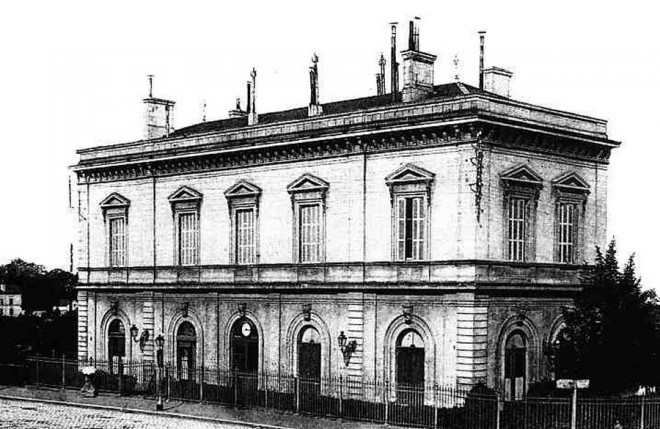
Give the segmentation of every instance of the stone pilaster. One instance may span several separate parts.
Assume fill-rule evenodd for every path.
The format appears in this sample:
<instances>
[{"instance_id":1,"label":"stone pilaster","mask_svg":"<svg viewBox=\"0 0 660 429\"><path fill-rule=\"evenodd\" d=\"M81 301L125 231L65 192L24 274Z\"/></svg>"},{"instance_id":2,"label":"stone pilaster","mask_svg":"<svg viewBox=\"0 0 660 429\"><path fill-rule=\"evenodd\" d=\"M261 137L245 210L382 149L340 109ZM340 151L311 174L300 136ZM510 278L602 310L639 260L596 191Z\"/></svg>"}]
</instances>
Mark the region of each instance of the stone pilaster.
<instances>
[{"instance_id":1,"label":"stone pilaster","mask_svg":"<svg viewBox=\"0 0 660 429\"><path fill-rule=\"evenodd\" d=\"M87 292L79 291L77 293L78 309L78 360L82 362L87 360L88 356L88 301Z\"/></svg>"},{"instance_id":2,"label":"stone pilaster","mask_svg":"<svg viewBox=\"0 0 660 429\"><path fill-rule=\"evenodd\" d=\"M457 384L462 387L468 387L481 382L486 383L487 371L487 306L463 306L458 308L458 334L456 351L457 353Z\"/></svg>"},{"instance_id":3,"label":"stone pilaster","mask_svg":"<svg viewBox=\"0 0 660 429\"><path fill-rule=\"evenodd\" d=\"M364 336L364 306L362 293L349 293L348 314L348 331L346 335L348 338L348 342L355 340L358 345L351 356L349 364L346 368L346 373L349 384L347 393L351 394L352 388L359 389L363 373L363 358ZM360 393L356 390L355 394Z\"/></svg>"},{"instance_id":4,"label":"stone pilaster","mask_svg":"<svg viewBox=\"0 0 660 429\"><path fill-rule=\"evenodd\" d=\"M144 363L149 363L154 361L154 344L153 339L155 338L154 325L154 304L152 295L150 294L144 301L142 307L143 330L147 330L149 334L149 341L147 341L142 352L142 358Z\"/></svg>"}]
</instances>

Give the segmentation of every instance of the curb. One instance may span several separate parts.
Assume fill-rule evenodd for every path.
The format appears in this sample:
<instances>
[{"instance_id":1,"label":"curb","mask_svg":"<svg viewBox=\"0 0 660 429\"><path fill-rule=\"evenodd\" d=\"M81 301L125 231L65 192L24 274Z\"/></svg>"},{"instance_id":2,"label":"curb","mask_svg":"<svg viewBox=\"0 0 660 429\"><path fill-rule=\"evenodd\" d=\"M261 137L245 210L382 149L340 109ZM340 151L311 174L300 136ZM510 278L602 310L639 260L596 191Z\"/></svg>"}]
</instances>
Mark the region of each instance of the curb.
<instances>
[{"instance_id":1,"label":"curb","mask_svg":"<svg viewBox=\"0 0 660 429\"><path fill-rule=\"evenodd\" d=\"M118 407L114 406L94 404L88 404L73 402L44 399L30 398L18 396L4 395L0 394L0 399L20 401L36 403L43 403L56 405L71 406L80 408L106 410L109 411L118 411L126 413L150 415L182 419L190 419L205 422L236 425L243 426L254 429L293 429L288 427L231 420L185 414L181 414L159 411L154 411L142 409Z\"/></svg>"}]
</instances>

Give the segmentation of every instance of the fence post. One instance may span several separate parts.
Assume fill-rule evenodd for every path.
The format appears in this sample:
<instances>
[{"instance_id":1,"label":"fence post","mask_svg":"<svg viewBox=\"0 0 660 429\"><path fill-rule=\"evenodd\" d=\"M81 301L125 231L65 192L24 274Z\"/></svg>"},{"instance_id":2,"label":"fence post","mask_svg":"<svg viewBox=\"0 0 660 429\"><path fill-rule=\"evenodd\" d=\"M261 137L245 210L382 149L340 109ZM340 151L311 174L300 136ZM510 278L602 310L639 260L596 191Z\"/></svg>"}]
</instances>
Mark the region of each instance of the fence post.
<instances>
[{"instance_id":1,"label":"fence post","mask_svg":"<svg viewBox=\"0 0 660 429\"><path fill-rule=\"evenodd\" d=\"M262 371L262 378L264 385L264 396L265 394L264 402L264 406L267 411L268 407L268 375L267 373Z\"/></svg>"},{"instance_id":2,"label":"fence post","mask_svg":"<svg viewBox=\"0 0 660 429\"><path fill-rule=\"evenodd\" d=\"M571 417L571 429L576 429L577 427L577 390L578 392L577 385L576 385L573 390L572 404Z\"/></svg>"},{"instance_id":3,"label":"fence post","mask_svg":"<svg viewBox=\"0 0 660 429\"><path fill-rule=\"evenodd\" d=\"M643 396L641 396L641 403L640 422L640 429L645 429L645 425L644 421L645 415L645 397Z\"/></svg>"},{"instance_id":4,"label":"fence post","mask_svg":"<svg viewBox=\"0 0 660 429\"><path fill-rule=\"evenodd\" d=\"M204 378L204 368L202 365L200 372L200 403L202 403L204 399L203 396Z\"/></svg>"},{"instance_id":5,"label":"fence post","mask_svg":"<svg viewBox=\"0 0 660 429\"><path fill-rule=\"evenodd\" d=\"M384 381L384 398L385 410L384 423L387 425L389 421L389 382L385 380Z\"/></svg>"},{"instance_id":6,"label":"fence post","mask_svg":"<svg viewBox=\"0 0 660 429\"><path fill-rule=\"evenodd\" d=\"M238 373L237 369L234 369L234 373L233 380L234 378L233 387L234 399L233 404L234 402L234 407L238 407Z\"/></svg>"},{"instance_id":7,"label":"fence post","mask_svg":"<svg viewBox=\"0 0 660 429\"><path fill-rule=\"evenodd\" d=\"M340 393L339 402L339 418L343 418L343 376L340 374L339 382L340 386L339 393Z\"/></svg>"},{"instance_id":8,"label":"fence post","mask_svg":"<svg viewBox=\"0 0 660 429\"><path fill-rule=\"evenodd\" d=\"M501 396L500 392L496 392L496 429L500 429L501 427L501 417L503 406L502 396Z\"/></svg>"},{"instance_id":9,"label":"fence post","mask_svg":"<svg viewBox=\"0 0 660 429\"><path fill-rule=\"evenodd\" d=\"M66 375L66 369L65 354L62 354L62 379L61 377L62 384L61 382L63 391L64 390L66 386L66 378L65 373Z\"/></svg>"},{"instance_id":10,"label":"fence post","mask_svg":"<svg viewBox=\"0 0 660 429\"><path fill-rule=\"evenodd\" d=\"M438 423L439 423L438 419L439 415L438 404L438 386L436 382L433 387L433 394L434 414L434 428L438 429Z\"/></svg>"},{"instance_id":11,"label":"fence post","mask_svg":"<svg viewBox=\"0 0 660 429\"><path fill-rule=\"evenodd\" d=\"M118 371L118 375L119 379L118 384L118 395L121 396L123 389L123 369L122 360L121 356L118 356L118 366L117 364Z\"/></svg>"},{"instance_id":12,"label":"fence post","mask_svg":"<svg viewBox=\"0 0 660 429\"><path fill-rule=\"evenodd\" d=\"M38 389L39 387L39 360L39 353L38 355L37 353L35 362L36 364L36 385Z\"/></svg>"},{"instance_id":13,"label":"fence post","mask_svg":"<svg viewBox=\"0 0 660 429\"><path fill-rule=\"evenodd\" d=\"M300 411L300 379L297 375L295 378L294 376L295 388L295 396L296 402L295 406L297 415Z\"/></svg>"}]
</instances>

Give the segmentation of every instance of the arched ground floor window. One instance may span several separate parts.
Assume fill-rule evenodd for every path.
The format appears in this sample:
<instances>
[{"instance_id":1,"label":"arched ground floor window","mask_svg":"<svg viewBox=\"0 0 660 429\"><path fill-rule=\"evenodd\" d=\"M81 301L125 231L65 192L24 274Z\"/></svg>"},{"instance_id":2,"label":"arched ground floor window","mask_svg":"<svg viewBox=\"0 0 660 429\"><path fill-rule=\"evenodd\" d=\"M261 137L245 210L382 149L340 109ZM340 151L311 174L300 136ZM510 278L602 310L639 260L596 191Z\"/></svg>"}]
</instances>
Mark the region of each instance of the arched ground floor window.
<instances>
[{"instance_id":1,"label":"arched ground floor window","mask_svg":"<svg viewBox=\"0 0 660 429\"><path fill-rule=\"evenodd\" d=\"M413 329L409 329L402 332L397 339L396 346L396 385L397 399L405 403L418 404L423 403L424 393L425 369L425 351L423 339L418 332Z\"/></svg>"},{"instance_id":2,"label":"arched ground floor window","mask_svg":"<svg viewBox=\"0 0 660 429\"><path fill-rule=\"evenodd\" d=\"M121 320L116 319L109 323L108 332L108 349L109 369L112 374L118 374L122 370L121 366L126 354L125 350L126 346L125 329L124 325Z\"/></svg>"},{"instance_id":3,"label":"arched ground floor window","mask_svg":"<svg viewBox=\"0 0 660 429\"><path fill-rule=\"evenodd\" d=\"M197 341L196 332L194 327L189 321L185 321L180 324L176 334L176 360L178 377L183 380L194 379L195 369L196 361L195 363Z\"/></svg>"},{"instance_id":4,"label":"arched ground floor window","mask_svg":"<svg viewBox=\"0 0 660 429\"><path fill-rule=\"evenodd\" d=\"M231 367L234 371L250 373L257 373L259 366L259 338L257 330L252 321L246 318L241 318L235 322L231 330L230 346L231 348Z\"/></svg>"},{"instance_id":5,"label":"arched ground floor window","mask_svg":"<svg viewBox=\"0 0 660 429\"><path fill-rule=\"evenodd\" d=\"M527 344L528 342L524 333L520 331L513 331L507 338L505 347L504 366L504 386L505 400L522 400L526 392L527 378Z\"/></svg>"}]
</instances>

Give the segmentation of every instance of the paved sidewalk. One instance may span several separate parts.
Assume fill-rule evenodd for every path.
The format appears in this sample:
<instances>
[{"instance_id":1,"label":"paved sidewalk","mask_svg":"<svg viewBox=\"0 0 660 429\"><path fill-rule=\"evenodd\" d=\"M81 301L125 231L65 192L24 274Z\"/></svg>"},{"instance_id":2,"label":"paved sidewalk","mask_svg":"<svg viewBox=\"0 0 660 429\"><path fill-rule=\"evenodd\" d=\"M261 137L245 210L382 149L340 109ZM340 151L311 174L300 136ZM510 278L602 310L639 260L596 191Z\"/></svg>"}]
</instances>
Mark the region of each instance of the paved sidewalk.
<instances>
[{"instance_id":1,"label":"paved sidewalk","mask_svg":"<svg viewBox=\"0 0 660 429\"><path fill-rule=\"evenodd\" d=\"M198 417L216 419L226 422L245 422L255 426L264 425L272 425L287 428L300 428L319 429L332 428L343 429L392 428L394 427L371 423L350 421L300 415L257 408L245 409L236 409L222 405L180 401L165 401L164 406L164 412L180 415L182 417ZM140 396L118 396L114 394L100 394L95 398L85 398L80 396L78 390L61 390L45 388L0 386L0 397L19 397L73 403L86 406L102 406L135 411L143 410L147 412L155 412L155 400L151 398L144 398Z\"/></svg>"}]
</instances>

